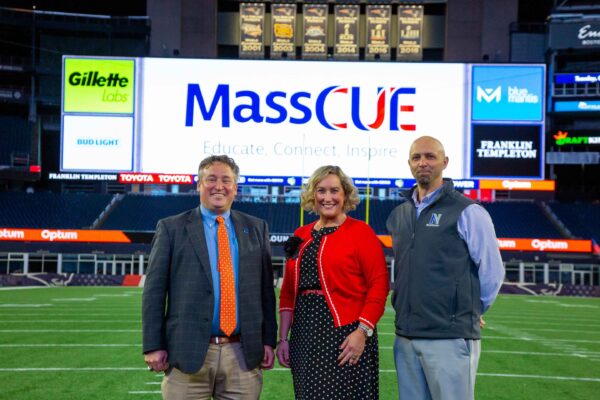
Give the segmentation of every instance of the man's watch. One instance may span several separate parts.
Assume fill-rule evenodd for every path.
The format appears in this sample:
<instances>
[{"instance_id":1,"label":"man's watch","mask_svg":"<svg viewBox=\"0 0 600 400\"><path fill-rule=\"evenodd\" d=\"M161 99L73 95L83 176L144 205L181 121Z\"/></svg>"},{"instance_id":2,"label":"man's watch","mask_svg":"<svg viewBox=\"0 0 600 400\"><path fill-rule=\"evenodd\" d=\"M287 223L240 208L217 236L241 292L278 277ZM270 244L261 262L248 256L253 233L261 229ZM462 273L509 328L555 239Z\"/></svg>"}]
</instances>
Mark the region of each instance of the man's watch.
<instances>
[{"instance_id":1,"label":"man's watch","mask_svg":"<svg viewBox=\"0 0 600 400\"><path fill-rule=\"evenodd\" d=\"M372 336L374 331L370 327L365 324L361 322L358 327L360 329L361 329L367 338Z\"/></svg>"}]
</instances>

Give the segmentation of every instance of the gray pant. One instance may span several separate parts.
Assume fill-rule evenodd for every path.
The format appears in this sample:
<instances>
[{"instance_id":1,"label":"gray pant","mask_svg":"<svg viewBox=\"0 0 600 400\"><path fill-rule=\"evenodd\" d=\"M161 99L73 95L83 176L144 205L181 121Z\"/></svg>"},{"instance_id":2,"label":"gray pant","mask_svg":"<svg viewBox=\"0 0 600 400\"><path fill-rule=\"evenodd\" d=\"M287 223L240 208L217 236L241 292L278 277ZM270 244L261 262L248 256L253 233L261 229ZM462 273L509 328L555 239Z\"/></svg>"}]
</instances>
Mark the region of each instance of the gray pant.
<instances>
[{"instance_id":1,"label":"gray pant","mask_svg":"<svg viewBox=\"0 0 600 400\"><path fill-rule=\"evenodd\" d=\"M398 380L399 399L404 400L465 400L474 399L475 380L481 348L481 340L459 339L409 339L396 335L394 346L394 356Z\"/></svg>"},{"instance_id":2,"label":"gray pant","mask_svg":"<svg viewBox=\"0 0 600 400\"><path fill-rule=\"evenodd\" d=\"M196 374L186 374L174 368L167 371L162 383L162 392L164 400L205 400L212 398L216 400L257 400L260 396L262 385L262 370L258 368L250 370L246 367L240 342L220 345L210 344L204 364Z\"/></svg>"}]
</instances>

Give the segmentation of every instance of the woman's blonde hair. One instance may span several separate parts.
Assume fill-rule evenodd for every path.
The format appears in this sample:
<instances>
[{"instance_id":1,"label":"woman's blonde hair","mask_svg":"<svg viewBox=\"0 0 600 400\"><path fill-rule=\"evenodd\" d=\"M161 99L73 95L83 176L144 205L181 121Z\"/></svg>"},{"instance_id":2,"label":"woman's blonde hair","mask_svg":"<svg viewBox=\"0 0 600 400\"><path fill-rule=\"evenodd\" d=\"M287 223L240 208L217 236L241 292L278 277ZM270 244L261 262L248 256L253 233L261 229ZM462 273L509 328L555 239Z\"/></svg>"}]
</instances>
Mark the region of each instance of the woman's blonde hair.
<instances>
[{"instance_id":1,"label":"woman's blonde hair","mask_svg":"<svg viewBox=\"0 0 600 400\"><path fill-rule=\"evenodd\" d=\"M331 165L330 165L320 167L316 170L314 172L303 189L301 196L301 207L308 212L315 212L315 191L318 184L329 175L336 175L340 180L345 195L345 199L343 207L343 211L346 212L356 209L356 207L360 201L357 188L354 185L351 179L344 173L340 167Z\"/></svg>"}]
</instances>

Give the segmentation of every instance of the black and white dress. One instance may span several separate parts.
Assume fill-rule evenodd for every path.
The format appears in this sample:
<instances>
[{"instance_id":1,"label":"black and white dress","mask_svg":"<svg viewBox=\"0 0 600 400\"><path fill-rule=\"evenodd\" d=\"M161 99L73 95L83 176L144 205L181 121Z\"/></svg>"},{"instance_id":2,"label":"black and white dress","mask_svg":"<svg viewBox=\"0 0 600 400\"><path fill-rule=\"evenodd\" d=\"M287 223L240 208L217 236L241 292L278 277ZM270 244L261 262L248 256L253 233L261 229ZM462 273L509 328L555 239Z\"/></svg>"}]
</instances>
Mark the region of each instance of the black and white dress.
<instances>
[{"instance_id":1,"label":"black and white dress","mask_svg":"<svg viewBox=\"0 0 600 400\"><path fill-rule=\"evenodd\" d=\"M378 342L376 331L367 341L364 351L357 364L353 366L347 364L340 368L337 359L342 351L339 347L348 335L358 328L358 321L336 328L324 295L314 294L299 295L303 290L314 289L321 290L318 274L317 260L318 250L323 236L334 232L338 227L327 227L318 231L312 230L313 241L305 248L300 261L300 276L293 323L291 328L290 347L291 368L296 399L305 400L342 400L379 399L378 373L379 369Z\"/></svg>"}]
</instances>

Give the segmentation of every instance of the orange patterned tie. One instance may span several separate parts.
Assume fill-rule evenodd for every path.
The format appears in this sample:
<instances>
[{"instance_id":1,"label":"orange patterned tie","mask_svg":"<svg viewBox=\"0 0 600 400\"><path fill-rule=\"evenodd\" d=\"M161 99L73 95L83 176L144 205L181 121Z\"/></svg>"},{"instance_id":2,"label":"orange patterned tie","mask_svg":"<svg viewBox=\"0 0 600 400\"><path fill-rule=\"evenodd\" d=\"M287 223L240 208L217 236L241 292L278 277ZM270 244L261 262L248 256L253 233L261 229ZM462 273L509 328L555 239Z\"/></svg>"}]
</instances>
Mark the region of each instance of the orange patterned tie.
<instances>
[{"instance_id":1,"label":"orange patterned tie","mask_svg":"<svg viewBox=\"0 0 600 400\"><path fill-rule=\"evenodd\" d=\"M220 276L220 328L226 336L231 336L236 327L236 314L235 291L235 287L233 267L227 230L222 216L217 216L216 220L218 224L217 236L218 242L218 268Z\"/></svg>"}]
</instances>

